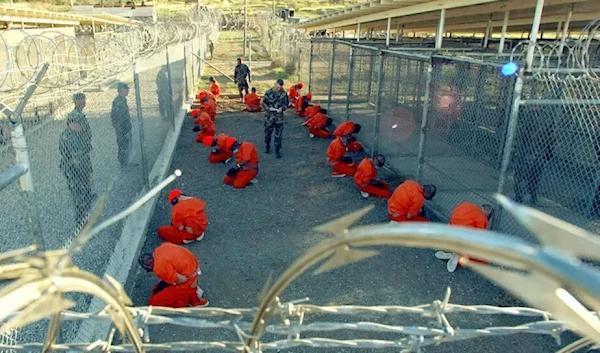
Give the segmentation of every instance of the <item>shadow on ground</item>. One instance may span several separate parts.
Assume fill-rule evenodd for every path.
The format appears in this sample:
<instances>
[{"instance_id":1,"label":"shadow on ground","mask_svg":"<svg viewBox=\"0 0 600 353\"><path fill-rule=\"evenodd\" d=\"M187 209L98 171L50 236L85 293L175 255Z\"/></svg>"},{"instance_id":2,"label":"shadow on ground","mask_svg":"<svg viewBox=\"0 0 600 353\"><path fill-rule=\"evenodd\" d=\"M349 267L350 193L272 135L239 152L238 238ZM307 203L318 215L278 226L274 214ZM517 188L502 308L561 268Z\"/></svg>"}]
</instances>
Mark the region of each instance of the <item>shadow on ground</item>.
<instances>
[{"instance_id":1,"label":"shadow on ground","mask_svg":"<svg viewBox=\"0 0 600 353\"><path fill-rule=\"evenodd\" d=\"M385 201L371 198L363 199L350 178L332 179L325 155L328 141L310 139L299 118L287 114L284 135L283 159L277 160L274 155L264 155L262 116L245 113L228 113L217 116L217 132L224 132L256 144L260 154L259 183L238 191L223 184L222 178L229 166L208 164L208 148L195 142L192 119L187 118L173 160L172 169L181 169L184 175L171 186L206 201L210 225L203 241L186 246L198 257L203 273L199 283L213 307L235 308L257 306L259 293L270 273L276 278L299 256L328 236L310 230L316 226L373 203L376 208L359 223L372 224L387 221ZM434 258L434 251L408 248L382 248L379 256L320 275L306 274L295 281L282 295L281 300L286 301L309 297L314 304L411 305L426 304L443 297L446 287L453 289L451 302L458 304L507 304L506 295L497 287L469 270L461 269L452 274L446 272L444 263ZM518 335L464 341L426 348L426 352L553 352L557 347L553 338L522 334ZM150 336L153 342L238 340L234 333L220 330L202 330L166 325L152 328ZM490 326L516 325L524 320L507 316L449 315L450 323L461 328L484 328ZM161 243L154 230L170 221L170 206L166 203L166 189L162 194L148 229L144 252L150 252ZM145 305L153 285L157 281L152 274L138 271L131 297L136 305ZM372 333L355 337L351 331L314 333L316 337L400 339L398 335ZM426 325L428 320L413 316L389 317L389 324ZM344 317L349 321L369 320L364 318ZM314 322L314 317L307 316L306 322ZM326 321L334 318L320 317L318 321ZM310 351L306 348L294 351ZM348 350L334 349L339 352Z\"/></svg>"}]
</instances>

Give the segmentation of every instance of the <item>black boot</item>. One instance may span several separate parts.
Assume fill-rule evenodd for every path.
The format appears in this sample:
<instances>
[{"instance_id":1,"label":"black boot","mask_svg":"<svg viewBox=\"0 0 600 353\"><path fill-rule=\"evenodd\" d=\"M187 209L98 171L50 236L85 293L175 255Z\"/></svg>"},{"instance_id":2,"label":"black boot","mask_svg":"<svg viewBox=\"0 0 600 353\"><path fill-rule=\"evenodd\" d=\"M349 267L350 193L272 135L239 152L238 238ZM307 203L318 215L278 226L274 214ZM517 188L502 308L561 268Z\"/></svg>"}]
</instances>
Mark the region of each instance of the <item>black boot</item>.
<instances>
[{"instance_id":1,"label":"black boot","mask_svg":"<svg viewBox=\"0 0 600 353\"><path fill-rule=\"evenodd\" d=\"M269 154L270 152L270 147L271 146L267 145L265 151L266 154Z\"/></svg>"},{"instance_id":2,"label":"black boot","mask_svg":"<svg viewBox=\"0 0 600 353\"><path fill-rule=\"evenodd\" d=\"M276 158L278 159L282 158L282 156L279 149L277 149L276 152Z\"/></svg>"}]
</instances>

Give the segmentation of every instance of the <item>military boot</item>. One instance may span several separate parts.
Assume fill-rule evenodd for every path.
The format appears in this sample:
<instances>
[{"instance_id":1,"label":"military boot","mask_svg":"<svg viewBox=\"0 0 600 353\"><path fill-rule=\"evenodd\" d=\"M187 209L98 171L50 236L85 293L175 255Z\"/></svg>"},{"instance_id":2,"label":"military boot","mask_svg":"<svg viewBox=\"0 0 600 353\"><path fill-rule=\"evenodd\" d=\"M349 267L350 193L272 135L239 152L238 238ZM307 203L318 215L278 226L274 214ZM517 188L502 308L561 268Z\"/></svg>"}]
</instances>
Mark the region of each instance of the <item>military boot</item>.
<instances>
[{"instance_id":1,"label":"military boot","mask_svg":"<svg viewBox=\"0 0 600 353\"><path fill-rule=\"evenodd\" d=\"M276 158L278 159L282 158L282 156L279 149L277 149L276 152Z\"/></svg>"},{"instance_id":2,"label":"military boot","mask_svg":"<svg viewBox=\"0 0 600 353\"><path fill-rule=\"evenodd\" d=\"M265 152L266 154L270 154L270 145L266 145Z\"/></svg>"}]
</instances>

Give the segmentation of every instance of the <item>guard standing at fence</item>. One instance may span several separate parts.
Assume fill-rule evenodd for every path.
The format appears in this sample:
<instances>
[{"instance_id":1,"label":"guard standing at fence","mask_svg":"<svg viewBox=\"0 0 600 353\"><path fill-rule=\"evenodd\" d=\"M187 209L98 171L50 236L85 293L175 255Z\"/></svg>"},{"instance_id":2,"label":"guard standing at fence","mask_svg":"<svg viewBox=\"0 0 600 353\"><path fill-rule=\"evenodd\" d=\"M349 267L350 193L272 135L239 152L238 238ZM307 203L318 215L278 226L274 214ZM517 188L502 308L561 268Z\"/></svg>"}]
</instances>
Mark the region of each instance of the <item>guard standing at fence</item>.
<instances>
[{"instance_id":1,"label":"guard standing at fence","mask_svg":"<svg viewBox=\"0 0 600 353\"><path fill-rule=\"evenodd\" d=\"M397 187L388 201L388 215L391 221L396 222L428 222L428 220L425 216L424 206L425 200L430 200L436 195L436 187L433 185L425 185L421 186L417 181L408 180Z\"/></svg>"},{"instance_id":2,"label":"guard standing at fence","mask_svg":"<svg viewBox=\"0 0 600 353\"><path fill-rule=\"evenodd\" d=\"M171 95L169 89L169 80L167 67L165 64L159 71L156 78L157 92L158 104L159 108L159 112L163 120L168 120L171 116L169 111L171 106Z\"/></svg>"},{"instance_id":3,"label":"guard standing at fence","mask_svg":"<svg viewBox=\"0 0 600 353\"><path fill-rule=\"evenodd\" d=\"M282 144L282 135L284 124L284 120L283 113L287 108L289 104L288 97L283 87L284 82L280 78L275 82L275 86L271 88L265 93L262 104L265 111L265 120L264 124L265 130L265 144L266 146L265 153L270 153L271 137L275 130L274 142L276 153L276 158L282 158L280 151Z\"/></svg>"},{"instance_id":4,"label":"guard standing at fence","mask_svg":"<svg viewBox=\"0 0 600 353\"><path fill-rule=\"evenodd\" d=\"M132 127L130 114L126 96L129 94L129 88L127 84L123 83L118 83L117 88L118 96L112 101L111 121L116 133L116 138L118 149L118 160L122 168L128 165L130 155L132 134L131 132Z\"/></svg>"},{"instance_id":5,"label":"guard standing at fence","mask_svg":"<svg viewBox=\"0 0 600 353\"><path fill-rule=\"evenodd\" d=\"M92 136L91 129L83 110L86 104L86 96L82 93L76 93L73 97L75 109L67 115L67 127L61 134L59 138L60 168L67 181L67 185L73 201L74 207L75 221L76 229L82 229L88 218L91 207L95 197L93 193L93 173L91 157L92 147L91 140Z\"/></svg>"},{"instance_id":6,"label":"guard standing at fence","mask_svg":"<svg viewBox=\"0 0 600 353\"><path fill-rule=\"evenodd\" d=\"M251 83L251 75L250 68L246 64L242 63L241 57L237 59L237 64L234 71L234 83L236 83L239 91L240 98L240 102L244 102L243 98L244 96L242 92L245 91L245 95L249 93L249 83Z\"/></svg>"},{"instance_id":7,"label":"guard standing at fence","mask_svg":"<svg viewBox=\"0 0 600 353\"><path fill-rule=\"evenodd\" d=\"M198 277L201 273L197 259L191 252L183 247L171 243L165 242L156 248L153 253L143 253L138 259L138 263L148 272L152 271L161 281L153 288L151 297L149 298L148 305L155 306L178 308L190 306L195 307L205 307L210 303L202 297L203 290L198 287Z\"/></svg>"},{"instance_id":8,"label":"guard standing at fence","mask_svg":"<svg viewBox=\"0 0 600 353\"><path fill-rule=\"evenodd\" d=\"M543 171L548 163L553 157L553 149L555 141L554 134L554 119L553 112L545 107L525 107L519 115L517 133L512 160L514 169L515 195L515 201L521 203L528 193L530 197L530 204L534 205L537 204L539 184Z\"/></svg>"}]
</instances>

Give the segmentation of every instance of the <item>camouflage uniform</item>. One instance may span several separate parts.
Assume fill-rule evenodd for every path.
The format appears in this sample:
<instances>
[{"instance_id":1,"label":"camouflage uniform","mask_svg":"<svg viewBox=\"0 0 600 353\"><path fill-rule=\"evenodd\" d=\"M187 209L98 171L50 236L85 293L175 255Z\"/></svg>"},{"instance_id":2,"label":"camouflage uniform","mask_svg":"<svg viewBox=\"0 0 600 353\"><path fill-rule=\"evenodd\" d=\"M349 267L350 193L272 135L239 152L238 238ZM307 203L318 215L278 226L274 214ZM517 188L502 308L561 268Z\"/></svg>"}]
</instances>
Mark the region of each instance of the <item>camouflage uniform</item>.
<instances>
[{"instance_id":1,"label":"camouflage uniform","mask_svg":"<svg viewBox=\"0 0 600 353\"><path fill-rule=\"evenodd\" d=\"M131 119L126 97L118 95L112 102L111 118L112 124L115 130L118 148L118 159L121 166L123 167L128 164L132 137L131 130L132 130Z\"/></svg>"},{"instance_id":2,"label":"camouflage uniform","mask_svg":"<svg viewBox=\"0 0 600 353\"><path fill-rule=\"evenodd\" d=\"M92 204L94 197L92 190L92 171L91 153L92 149L91 138L91 130L86 117L83 113L77 110L73 110L67 117L67 122L77 122L81 128L78 132L67 127L61 134L59 138L60 167L67 181L67 185L72 197L75 209L75 220L77 228L82 227L87 220Z\"/></svg>"},{"instance_id":3,"label":"camouflage uniform","mask_svg":"<svg viewBox=\"0 0 600 353\"><path fill-rule=\"evenodd\" d=\"M240 97L242 97L242 91L245 91L245 94L248 94L249 91L248 78L250 74L250 68L245 64L244 63L236 65L234 72L234 77L236 84L237 82L238 89L240 93Z\"/></svg>"},{"instance_id":4,"label":"camouflage uniform","mask_svg":"<svg viewBox=\"0 0 600 353\"><path fill-rule=\"evenodd\" d=\"M271 87L265 94L262 101L262 106L265 112L265 120L264 124L265 128L265 141L267 152L270 148L271 138L274 129L275 131L274 144L277 152L279 152L282 143L283 121L283 113L287 108L289 104L287 93L283 89L278 91ZM282 113L272 112L269 108L282 109Z\"/></svg>"}]
</instances>

